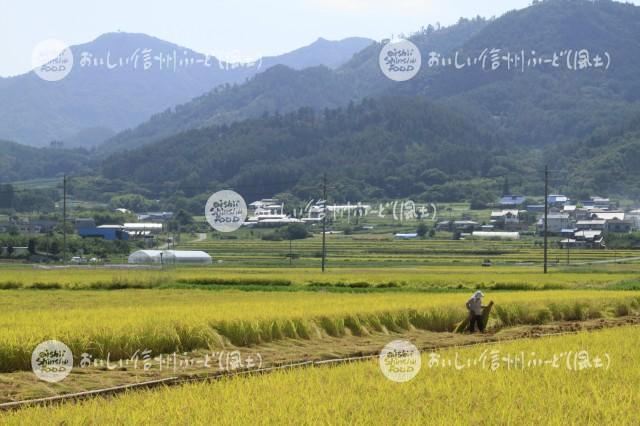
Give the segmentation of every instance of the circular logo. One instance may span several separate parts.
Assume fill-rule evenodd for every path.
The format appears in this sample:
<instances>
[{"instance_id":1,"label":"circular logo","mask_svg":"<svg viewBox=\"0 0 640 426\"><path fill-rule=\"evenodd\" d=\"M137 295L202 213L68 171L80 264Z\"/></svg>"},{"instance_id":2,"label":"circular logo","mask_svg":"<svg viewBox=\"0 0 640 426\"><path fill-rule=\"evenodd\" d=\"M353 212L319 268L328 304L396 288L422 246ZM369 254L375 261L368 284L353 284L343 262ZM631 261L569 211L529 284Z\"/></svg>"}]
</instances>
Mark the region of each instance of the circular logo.
<instances>
[{"instance_id":1,"label":"circular logo","mask_svg":"<svg viewBox=\"0 0 640 426\"><path fill-rule=\"evenodd\" d=\"M32 53L32 67L35 73L42 79L46 81L58 81L63 79L70 73L74 63L74 60L72 52L68 45L59 40L49 39L38 44L34 49Z\"/></svg>"},{"instance_id":2,"label":"circular logo","mask_svg":"<svg viewBox=\"0 0 640 426\"><path fill-rule=\"evenodd\" d=\"M382 47L379 57L379 65L381 70L386 77L392 80L400 82L409 80L417 75L421 67L421 54L417 46L409 40L398 40L389 42Z\"/></svg>"},{"instance_id":3,"label":"circular logo","mask_svg":"<svg viewBox=\"0 0 640 426\"><path fill-rule=\"evenodd\" d=\"M36 347L32 353L31 362L33 371L38 378L44 381L51 382L59 382L68 376L73 367L73 355L68 346L61 342L56 340L50 340L41 343Z\"/></svg>"},{"instance_id":4,"label":"circular logo","mask_svg":"<svg viewBox=\"0 0 640 426\"><path fill-rule=\"evenodd\" d=\"M232 232L240 228L244 222L247 215L247 206L242 196L235 192L230 190L224 190L214 193L208 200L205 207L205 216L208 223L216 230L222 232Z\"/></svg>"},{"instance_id":5,"label":"circular logo","mask_svg":"<svg viewBox=\"0 0 640 426\"><path fill-rule=\"evenodd\" d=\"M395 340L386 345L380 353L379 360L379 365L382 372L388 379L397 382L406 382L412 379L417 375L421 368L421 358L419 350L411 342L404 340Z\"/></svg>"}]
</instances>

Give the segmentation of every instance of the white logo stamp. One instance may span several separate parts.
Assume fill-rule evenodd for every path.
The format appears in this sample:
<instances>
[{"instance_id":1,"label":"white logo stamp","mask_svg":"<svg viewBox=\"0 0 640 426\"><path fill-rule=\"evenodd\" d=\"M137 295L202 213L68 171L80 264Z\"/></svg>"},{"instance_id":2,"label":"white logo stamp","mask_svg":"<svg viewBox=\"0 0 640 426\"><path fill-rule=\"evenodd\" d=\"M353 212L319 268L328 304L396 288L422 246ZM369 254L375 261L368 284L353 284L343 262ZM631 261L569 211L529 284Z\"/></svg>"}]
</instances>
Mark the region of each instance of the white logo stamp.
<instances>
[{"instance_id":1,"label":"white logo stamp","mask_svg":"<svg viewBox=\"0 0 640 426\"><path fill-rule=\"evenodd\" d=\"M73 368L73 355L69 347L60 341L54 340L50 340L41 343L33 350L31 360L32 370L39 379L52 383L61 381L67 377Z\"/></svg>"},{"instance_id":2,"label":"white logo stamp","mask_svg":"<svg viewBox=\"0 0 640 426\"><path fill-rule=\"evenodd\" d=\"M416 45L410 41L401 39L388 42L382 47L379 57L379 65L381 70L386 77L392 80L399 82L410 80L417 75L421 67L421 55L420 51Z\"/></svg>"},{"instance_id":3,"label":"white logo stamp","mask_svg":"<svg viewBox=\"0 0 640 426\"><path fill-rule=\"evenodd\" d=\"M208 200L205 207L205 216L208 223L216 230L222 232L232 232L240 228L246 219L247 213L247 206L242 196L235 192L230 190L224 190L214 193Z\"/></svg>"},{"instance_id":4,"label":"white logo stamp","mask_svg":"<svg viewBox=\"0 0 640 426\"><path fill-rule=\"evenodd\" d=\"M412 379L417 375L421 368L421 358L419 350L411 342L404 340L395 340L386 345L380 353L379 360L379 365L382 372L388 379L399 383L406 382Z\"/></svg>"},{"instance_id":5,"label":"white logo stamp","mask_svg":"<svg viewBox=\"0 0 640 426\"><path fill-rule=\"evenodd\" d=\"M49 39L38 44L34 49L32 53L32 67L34 71L41 79L52 82L61 80L67 76L73 68L74 60L72 52L68 45L59 40Z\"/></svg>"}]
</instances>

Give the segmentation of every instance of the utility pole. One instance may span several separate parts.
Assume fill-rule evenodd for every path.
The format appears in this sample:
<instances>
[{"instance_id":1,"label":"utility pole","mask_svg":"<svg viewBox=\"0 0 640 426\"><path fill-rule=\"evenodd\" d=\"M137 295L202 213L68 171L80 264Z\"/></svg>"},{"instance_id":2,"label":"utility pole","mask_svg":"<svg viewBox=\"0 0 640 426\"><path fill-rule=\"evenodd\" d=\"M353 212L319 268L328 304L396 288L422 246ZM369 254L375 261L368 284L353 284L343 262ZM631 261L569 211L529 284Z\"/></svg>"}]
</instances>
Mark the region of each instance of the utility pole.
<instances>
[{"instance_id":1,"label":"utility pole","mask_svg":"<svg viewBox=\"0 0 640 426\"><path fill-rule=\"evenodd\" d=\"M548 199L549 193L548 183L549 173L548 166L545 166L545 190L544 209L545 207L544 216L544 273L547 274L548 270L548 212L549 208L548 203Z\"/></svg>"},{"instance_id":2,"label":"utility pole","mask_svg":"<svg viewBox=\"0 0 640 426\"><path fill-rule=\"evenodd\" d=\"M67 258L67 178L65 174L63 177L63 263L66 264Z\"/></svg>"},{"instance_id":3,"label":"utility pole","mask_svg":"<svg viewBox=\"0 0 640 426\"><path fill-rule=\"evenodd\" d=\"M322 261L321 268L322 272L325 272L326 258L326 227L327 205L327 187L326 172L323 176L323 209L322 232Z\"/></svg>"}]
</instances>

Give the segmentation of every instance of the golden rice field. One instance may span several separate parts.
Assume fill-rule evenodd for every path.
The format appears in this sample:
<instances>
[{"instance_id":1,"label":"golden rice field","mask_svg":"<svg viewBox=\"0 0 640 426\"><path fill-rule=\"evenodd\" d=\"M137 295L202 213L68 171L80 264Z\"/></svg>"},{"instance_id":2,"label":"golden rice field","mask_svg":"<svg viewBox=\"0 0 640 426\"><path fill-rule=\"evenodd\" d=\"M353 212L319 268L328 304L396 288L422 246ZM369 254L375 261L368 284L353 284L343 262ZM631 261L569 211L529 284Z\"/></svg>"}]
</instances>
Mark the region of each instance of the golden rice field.
<instances>
[{"instance_id":1,"label":"golden rice field","mask_svg":"<svg viewBox=\"0 0 640 426\"><path fill-rule=\"evenodd\" d=\"M112 359L129 357L137 350L151 349L155 353L168 353L220 346L225 341L244 346L287 338L310 339L341 335L406 330L412 327L434 331L451 330L465 315L466 293L419 293L411 292L369 293L292 292L259 292L188 290L158 290L131 289L118 291L92 291L4 290L0 302L0 371L29 370L31 352L38 343L50 339L58 339L69 345L74 354L88 352L103 357L109 352ZM488 292L487 296L498 305L491 323L496 326L523 323L543 323L555 320L572 320L625 315L640 310L640 291L561 290L529 292Z\"/></svg>"},{"instance_id":2,"label":"golden rice field","mask_svg":"<svg viewBox=\"0 0 640 426\"><path fill-rule=\"evenodd\" d=\"M428 368L429 354L422 354L422 370L412 381L401 384L388 380L381 374L377 360L333 367L319 367L278 372L267 375L226 379L212 383L199 383L148 391L131 392L110 398L96 398L79 403L28 409L2 415L0 422L8 425L43 424L83 425L88 424L257 424L449 424L456 425L533 424L556 425L637 425L640 421L640 359L636 343L640 340L640 327L624 327L597 332L459 349L450 349L440 352L442 358L479 359L484 351L498 350L500 356L535 353L540 359L551 359L561 353L586 351L593 365L580 371L568 370L563 363L558 369L550 366L508 370L503 366L495 371L478 366L459 370L452 368ZM603 358L609 356L608 369L594 367L595 356Z\"/></svg>"},{"instance_id":3,"label":"golden rice field","mask_svg":"<svg viewBox=\"0 0 640 426\"><path fill-rule=\"evenodd\" d=\"M421 288L487 288L522 289L565 288L600 288L633 281L640 283L640 265L629 264L625 265L601 265L583 269L551 269L549 274L543 275L539 267L506 266L487 268L479 266L462 266L454 268L446 266L380 268L382 267L329 268L324 274L317 268L268 268L246 267L180 267L163 270L131 270L92 268L45 269L12 266L0 268L0 289L27 288L115 289L120 288L145 288L171 286L178 282L196 282L212 278L237 284L270 283L277 284L282 282L295 286L303 286L314 284L366 283L373 287L391 283L398 287Z\"/></svg>"}]
</instances>

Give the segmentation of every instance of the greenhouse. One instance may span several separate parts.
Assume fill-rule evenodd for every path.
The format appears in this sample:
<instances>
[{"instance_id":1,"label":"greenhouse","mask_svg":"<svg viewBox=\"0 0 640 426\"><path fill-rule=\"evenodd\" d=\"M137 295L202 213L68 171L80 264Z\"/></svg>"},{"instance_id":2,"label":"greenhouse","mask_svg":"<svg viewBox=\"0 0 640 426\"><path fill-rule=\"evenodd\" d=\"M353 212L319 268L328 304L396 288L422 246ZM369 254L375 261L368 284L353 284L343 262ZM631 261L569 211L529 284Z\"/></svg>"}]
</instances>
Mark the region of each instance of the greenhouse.
<instances>
[{"instance_id":1,"label":"greenhouse","mask_svg":"<svg viewBox=\"0 0 640 426\"><path fill-rule=\"evenodd\" d=\"M211 264L212 260L211 256L205 252L201 251L162 250L138 250L130 255L128 259L128 264Z\"/></svg>"},{"instance_id":2,"label":"greenhouse","mask_svg":"<svg viewBox=\"0 0 640 426\"><path fill-rule=\"evenodd\" d=\"M471 234L473 238L501 240L516 240L520 239L520 234L517 232L501 232L479 231L475 231Z\"/></svg>"}]
</instances>

